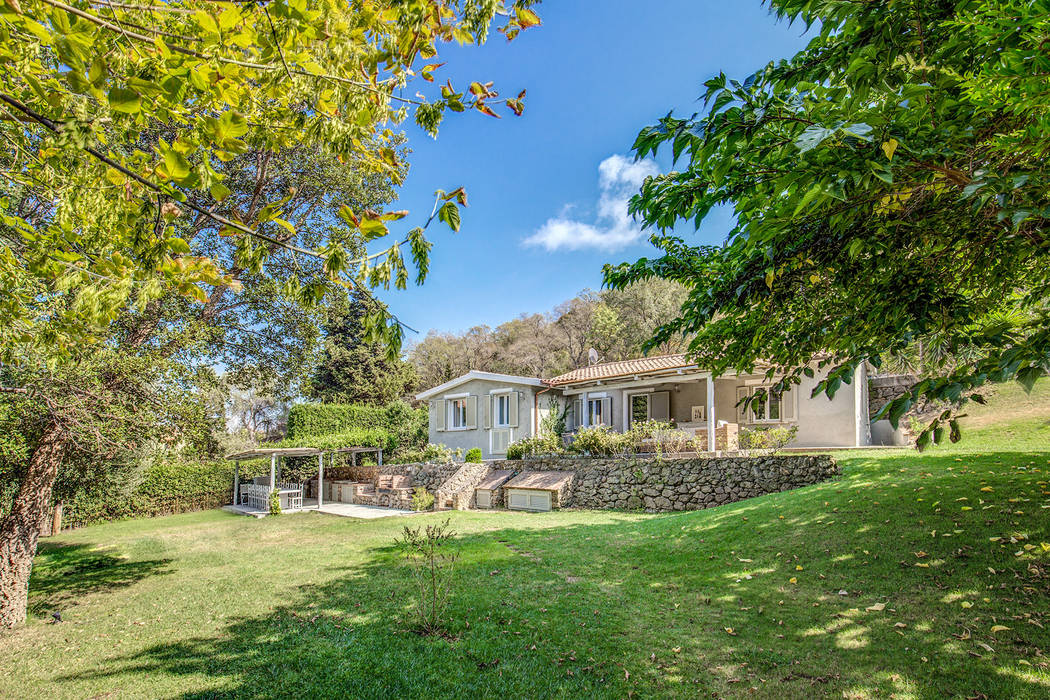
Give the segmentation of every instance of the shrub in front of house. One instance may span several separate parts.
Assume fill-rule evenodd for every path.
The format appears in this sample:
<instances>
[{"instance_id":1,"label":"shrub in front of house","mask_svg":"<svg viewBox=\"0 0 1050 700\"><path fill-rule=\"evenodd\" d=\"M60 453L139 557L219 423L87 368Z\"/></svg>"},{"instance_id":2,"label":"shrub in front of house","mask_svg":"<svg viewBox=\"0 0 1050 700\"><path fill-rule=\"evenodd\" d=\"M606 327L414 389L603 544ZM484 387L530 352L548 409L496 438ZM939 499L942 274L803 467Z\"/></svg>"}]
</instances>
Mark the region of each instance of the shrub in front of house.
<instances>
[{"instance_id":1,"label":"shrub in front of house","mask_svg":"<svg viewBox=\"0 0 1050 700\"><path fill-rule=\"evenodd\" d=\"M631 444L631 435L613 432L608 425L581 427L575 434L573 440L568 449L571 453L590 456L609 456L626 452Z\"/></svg>"},{"instance_id":2,"label":"shrub in front of house","mask_svg":"<svg viewBox=\"0 0 1050 700\"><path fill-rule=\"evenodd\" d=\"M556 455L564 453L564 448L560 436L553 433L545 433L539 436L522 438L508 446L506 456L507 460L519 460L526 457Z\"/></svg>"},{"instance_id":3,"label":"shrub in front of house","mask_svg":"<svg viewBox=\"0 0 1050 700\"><path fill-rule=\"evenodd\" d=\"M798 429L797 424L789 427L777 427L746 429L741 432L739 438L739 450L748 456L755 455L775 455L796 437Z\"/></svg>"},{"instance_id":4,"label":"shrub in front of house","mask_svg":"<svg viewBox=\"0 0 1050 700\"><path fill-rule=\"evenodd\" d=\"M476 447L468 450L465 455L464 461L468 463L480 463L483 461L483 457L481 449Z\"/></svg>"}]
</instances>

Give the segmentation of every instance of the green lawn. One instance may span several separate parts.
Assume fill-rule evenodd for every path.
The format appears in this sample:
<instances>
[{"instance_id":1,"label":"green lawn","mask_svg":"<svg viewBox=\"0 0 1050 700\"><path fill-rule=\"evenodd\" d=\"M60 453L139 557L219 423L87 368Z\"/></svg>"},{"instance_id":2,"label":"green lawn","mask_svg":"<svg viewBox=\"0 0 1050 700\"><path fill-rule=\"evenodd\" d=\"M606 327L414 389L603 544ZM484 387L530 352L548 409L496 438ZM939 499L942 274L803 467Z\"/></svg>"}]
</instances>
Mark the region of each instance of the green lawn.
<instances>
[{"instance_id":1,"label":"green lawn","mask_svg":"<svg viewBox=\"0 0 1050 700\"><path fill-rule=\"evenodd\" d=\"M0 697L187 697L245 696L450 697L645 697L662 696L1046 698L1050 691L1050 521L1050 393L1044 383L1031 398L1009 387L973 417L964 444L919 455L901 450L839 455L845 476L833 482L700 512L662 514L574 511L547 514L453 513L463 552L453 605L452 640L422 638L407 629L411 584L391 545L405 519L357 521L312 513L256 520L214 512L117 523L79 530L42 543L31 587L33 621L0 640ZM61 610L64 622L49 624L52 610ZM437 520L438 515L411 517L415 524Z\"/></svg>"}]
</instances>

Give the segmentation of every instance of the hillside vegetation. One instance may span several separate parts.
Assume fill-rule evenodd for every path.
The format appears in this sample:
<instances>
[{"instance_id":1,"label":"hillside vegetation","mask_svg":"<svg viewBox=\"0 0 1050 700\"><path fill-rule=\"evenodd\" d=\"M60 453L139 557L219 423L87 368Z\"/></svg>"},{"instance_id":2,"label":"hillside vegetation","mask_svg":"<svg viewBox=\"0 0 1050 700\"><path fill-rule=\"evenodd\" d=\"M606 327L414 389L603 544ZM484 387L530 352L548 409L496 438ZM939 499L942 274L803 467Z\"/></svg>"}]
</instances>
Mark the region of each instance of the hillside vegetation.
<instances>
[{"instance_id":1,"label":"hillside vegetation","mask_svg":"<svg viewBox=\"0 0 1050 700\"><path fill-rule=\"evenodd\" d=\"M467 512L451 514L463 555L457 571L449 639L422 638L408 630L412 583L392 544L402 525L439 521L439 513L362 522L311 513L256 520L212 512L94 526L44 543L31 586L33 621L5 638L0 667L0 697L230 697L234 696L473 697L751 697L1046 698L1050 687L1050 392L1043 381L1030 398L1007 386L969 418L963 443L918 454L900 449L840 454L844 475L831 482L702 511L670 514L570 511L540 514ZM50 624L51 611L61 611L63 622Z\"/></svg>"}]
</instances>

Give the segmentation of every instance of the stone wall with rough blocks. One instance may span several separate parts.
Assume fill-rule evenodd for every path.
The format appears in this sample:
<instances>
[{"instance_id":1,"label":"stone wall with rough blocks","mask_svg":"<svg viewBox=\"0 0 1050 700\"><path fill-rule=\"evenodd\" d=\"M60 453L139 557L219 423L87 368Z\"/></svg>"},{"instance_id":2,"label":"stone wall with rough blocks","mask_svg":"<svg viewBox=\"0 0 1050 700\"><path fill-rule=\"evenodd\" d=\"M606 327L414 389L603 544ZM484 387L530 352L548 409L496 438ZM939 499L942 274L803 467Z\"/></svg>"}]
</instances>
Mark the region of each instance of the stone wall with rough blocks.
<instances>
[{"instance_id":1,"label":"stone wall with rough blocks","mask_svg":"<svg viewBox=\"0 0 1050 700\"><path fill-rule=\"evenodd\" d=\"M702 458L659 460L652 458L559 458L492 463L494 468L511 469L576 471L572 491L562 503L562 507L633 509L668 511L701 509L771 493L789 490L821 482L840 474L840 467L828 456L786 456Z\"/></svg>"},{"instance_id":2,"label":"stone wall with rough blocks","mask_svg":"<svg viewBox=\"0 0 1050 700\"><path fill-rule=\"evenodd\" d=\"M475 507L475 489L482 481L490 469L489 465L485 463L465 463L438 487L435 494L435 507L439 510L448 509L465 510Z\"/></svg>"},{"instance_id":3,"label":"stone wall with rough blocks","mask_svg":"<svg viewBox=\"0 0 1050 700\"><path fill-rule=\"evenodd\" d=\"M840 474L840 469L830 456L784 455L757 457L700 457L676 459L658 459L652 456L640 457L577 458L569 457L490 461L483 465L484 469L470 470L471 479L464 478L462 491L476 477L479 483L488 469L507 469L515 471L574 471L575 475L571 489L561 500L560 506L601 509L644 509L654 511L673 511L701 509L771 493L785 491L825 481ZM421 485L434 493L464 465L391 465L387 473L405 473L413 476L415 485ZM493 507L504 507L503 488L494 497ZM468 506L473 508L473 492Z\"/></svg>"},{"instance_id":4,"label":"stone wall with rough blocks","mask_svg":"<svg viewBox=\"0 0 1050 700\"><path fill-rule=\"evenodd\" d=\"M868 400L869 417L874 416L885 404L910 390L919 379L913 375L888 375L869 377Z\"/></svg>"}]
</instances>

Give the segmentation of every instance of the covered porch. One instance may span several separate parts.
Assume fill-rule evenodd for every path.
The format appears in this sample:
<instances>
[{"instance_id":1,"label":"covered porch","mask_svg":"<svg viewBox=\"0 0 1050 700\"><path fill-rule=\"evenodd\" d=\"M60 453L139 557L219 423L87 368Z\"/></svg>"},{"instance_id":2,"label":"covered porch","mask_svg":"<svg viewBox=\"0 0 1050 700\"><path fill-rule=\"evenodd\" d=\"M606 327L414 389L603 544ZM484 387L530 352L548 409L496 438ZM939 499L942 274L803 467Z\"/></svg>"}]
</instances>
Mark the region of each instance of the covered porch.
<instances>
[{"instance_id":1,"label":"covered porch","mask_svg":"<svg viewBox=\"0 0 1050 700\"><path fill-rule=\"evenodd\" d=\"M696 444L698 450L713 453L736 450L741 431L764 427L791 425L797 422L797 392L793 390L780 394L768 393L773 383L762 375L725 375L715 378L710 372L697 369L693 366L635 372L631 375L571 382L563 388L569 407L567 427L570 431L589 426L606 425L618 432L627 432L635 424L649 421L672 424L673 429ZM758 397L746 408L739 406L740 402L752 394Z\"/></svg>"},{"instance_id":2,"label":"covered porch","mask_svg":"<svg viewBox=\"0 0 1050 700\"><path fill-rule=\"evenodd\" d=\"M333 466L336 455L349 455L354 466L361 454L374 454L378 465L382 467L382 448L355 446L333 449L297 447L289 448L258 448L228 455L225 458L234 462L233 500L225 509L241 514L262 517L271 513L270 501L275 493L282 513L291 513L312 510L353 517L376 517L366 510L354 515L347 514L347 503L326 503L324 473L326 463ZM308 479L303 482L282 480L283 473L287 458L307 458L317 456L317 479ZM269 459L269 475L255 477L249 482L241 482L241 462L259 459ZM396 515L401 513L396 509L383 508L384 514ZM370 506L359 506L366 509Z\"/></svg>"}]
</instances>

